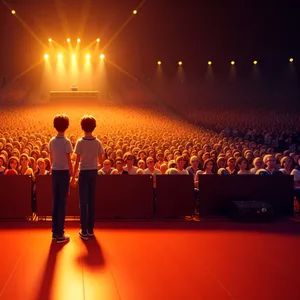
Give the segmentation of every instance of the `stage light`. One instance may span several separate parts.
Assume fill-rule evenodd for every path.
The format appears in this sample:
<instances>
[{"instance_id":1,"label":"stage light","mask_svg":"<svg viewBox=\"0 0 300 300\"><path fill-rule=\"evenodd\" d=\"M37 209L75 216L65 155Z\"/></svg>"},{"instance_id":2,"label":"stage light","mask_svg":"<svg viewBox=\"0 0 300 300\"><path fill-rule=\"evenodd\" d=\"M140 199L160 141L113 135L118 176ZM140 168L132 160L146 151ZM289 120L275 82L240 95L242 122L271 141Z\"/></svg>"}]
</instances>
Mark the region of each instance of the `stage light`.
<instances>
[{"instance_id":1,"label":"stage light","mask_svg":"<svg viewBox=\"0 0 300 300\"><path fill-rule=\"evenodd\" d=\"M133 10L133 14L136 15L137 14L137 10Z\"/></svg>"},{"instance_id":2,"label":"stage light","mask_svg":"<svg viewBox=\"0 0 300 300\"><path fill-rule=\"evenodd\" d=\"M160 61L158 61L157 64L160 65L163 63Z\"/></svg>"},{"instance_id":3,"label":"stage light","mask_svg":"<svg viewBox=\"0 0 300 300\"><path fill-rule=\"evenodd\" d=\"M212 65L212 62L210 61L208 61L208 65Z\"/></svg>"},{"instance_id":4,"label":"stage light","mask_svg":"<svg viewBox=\"0 0 300 300\"><path fill-rule=\"evenodd\" d=\"M49 38L48 41L50 44L52 42L52 38Z\"/></svg>"},{"instance_id":5,"label":"stage light","mask_svg":"<svg viewBox=\"0 0 300 300\"><path fill-rule=\"evenodd\" d=\"M44 56L44 60L45 58L47 60L49 57L48 53L47 55L46 53Z\"/></svg>"},{"instance_id":6,"label":"stage light","mask_svg":"<svg viewBox=\"0 0 300 300\"><path fill-rule=\"evenodd\" d=\"M58 55L58 59L62 59L63 55L61 53L59 54Z\"/></svg>"},{"instance_id":7,"label":"stage light","mask_svg":"<svg viewBox=\"0 0 300 300\"><path fill-rule=\"evenodd\" d=\"M257 65L258 61L256 60L254 60L253 63L255 65Z\"/></svg>"},{"instance_id":8,"label":"stage light","mask_svg":"<svg viewBox=\"0 0 300 300\"><path fill-rule=\"evenodd\" d=\"M72 54L72 59L75 60L76 58L76 54Z\"/></svg>"},{"instance_id":9,"label":"stage light","mask_svg":"<svg viewBox=\"0 0 300 300\"><path fill-rule=\"evenodd\" d=\"M235 65L235 61L231 61L231 65Z\"/></svg>"},{"instance_id":10,"label":"stage light","mask_svg":"<svg viewBox=\"0 0 300 300\"><path fill-rule=\"evenodd\" d=\"M103 55L102 53L100 56L100 59L104 59L105 57L104 53Z\"/></svg>"},{"instance_id":11,"label":"stage light","mask_svg":"<svg viewBox=\"0 0 300 300\"><path fill-rule=\"evenodd\" d=\"M91 55L89 54L88 55L87 53L86 58L88 61L91 57Z\"/></svg>"},{"instance_id":12,"label":"stage light","mask_svg":"<svg viewBox=\"0 0 300 300\"><path fill-rule=\"evenodd\" d=\"M14 16L16 13L16 11L15 10L11 10L11 12Z\"/></svg>"},{"instance_id":13,"label":"stage light","mask_svg":"<svg viewBox=\"0 0 300 300\"><path fill-rule=\"evenodd\" d=\"M289 61L291 63L295 60L292 58L290 58Z\"/></svg>"},{"instance_id":14,"label":"stage light","mask_svg":"<svg viewBox=\"0 0 300 300\"><path fill-rule=\"evenodd\" d=\"M81 39L79 37L77 40L77 43L80 43L81 41Z\"/></svg>"},{"instance_id":15,"label":"stage light","mask_svg":"<svg viewBox=\"0 0 300 300\"><path fill-rule=\"evenodd\" d=\"M67 38L67 42L70 43L71 41L71 39L69 38Z\"/></svg>"},{"instance_id":16,"label":"stage light","mask_svg":"<svg viewBox=\"0 0 300 300\"><path fill-rule=\"evenodd\" d=\"M100 38L98 38L96 40L98 44L100 42Z\"/></svg>"},{"instance_id":17,"label":"stage light","mask_svg":"<svg viewBox=\"0 0 300 300\"><path fill-rule=\"evenodd\" d=\"M182 66L182 61L179 61L178 64L180 66Z\"/></svg>"}]
</instances>

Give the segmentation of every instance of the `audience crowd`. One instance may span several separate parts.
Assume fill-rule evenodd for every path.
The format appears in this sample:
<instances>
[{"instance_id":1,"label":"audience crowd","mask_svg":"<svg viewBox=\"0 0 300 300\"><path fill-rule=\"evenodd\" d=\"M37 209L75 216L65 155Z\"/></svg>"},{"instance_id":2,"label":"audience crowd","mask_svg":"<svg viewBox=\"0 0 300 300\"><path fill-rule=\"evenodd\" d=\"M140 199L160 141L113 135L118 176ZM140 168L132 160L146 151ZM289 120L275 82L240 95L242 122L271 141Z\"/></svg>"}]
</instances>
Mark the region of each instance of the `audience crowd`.
<instances>
[{"instance_id":1,"label":"audience crowd","mask_svg":"<svg viewBox=\"0 0 300 300\"><path fill-rule=\"evenodd\" d=\"M85 114L92 114L97 120L97 127L94 133L101 141L105 149L105 158L103 165L99 165L99 175L151 174L155 176L159 174L181 174L194 176L196 189L198 181L198 174L208 174L249 175L257 174L290 175L294 176L295 187L300 187L300 122L299 115L291 113L285 113L262 111L249 112L235 111L195 111L189 115L197 126L181 120L165 112L161 112L151 109L140 109L135 107L97 106L81 107L70 105L65 107L52 105L12 108L6 108L1 111L0 136L0 175L30 175L33 179L38 175L46 175L51 174L51 165L48 144L55 131L52 124L53 118L57 113L66 113L70 119L70 126L66 133L74 148L77 139L83 135L80 128L80 118ZM72 162L76 162L76 154L72 154Z\"/></svg>"}]
</instances>

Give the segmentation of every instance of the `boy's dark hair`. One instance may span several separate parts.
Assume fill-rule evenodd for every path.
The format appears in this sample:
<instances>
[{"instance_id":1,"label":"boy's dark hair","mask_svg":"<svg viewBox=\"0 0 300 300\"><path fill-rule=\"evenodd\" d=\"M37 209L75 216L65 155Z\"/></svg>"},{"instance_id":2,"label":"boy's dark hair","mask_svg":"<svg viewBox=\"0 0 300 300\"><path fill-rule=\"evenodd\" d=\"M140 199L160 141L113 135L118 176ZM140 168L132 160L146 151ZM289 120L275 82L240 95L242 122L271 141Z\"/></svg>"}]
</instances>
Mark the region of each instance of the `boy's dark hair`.
<instances>
[{"instance_id":1,"label":"boy's dark hair","mask_svg":"<svg viewBox=\"0 0 300 300\"><path fill-rule=\"evenodd\" d=\"M57 114L54 119L53 122L54 127L58 132L62 132L66 131L66 130L69 126L69 119L67 115L63 114Z\"/></svg>"},{"instance_id":2,"label":"boy's dark hair","mask_svg":"<svg viewBox=\"0 0 300 300\"><path fill-rule=\"evenodd\" d=\"M96 127L96 119L91 115L86 115L82 117L81 122L81 127L84 132L93 132L93 131Z\"/></svg>"}]
</instances>

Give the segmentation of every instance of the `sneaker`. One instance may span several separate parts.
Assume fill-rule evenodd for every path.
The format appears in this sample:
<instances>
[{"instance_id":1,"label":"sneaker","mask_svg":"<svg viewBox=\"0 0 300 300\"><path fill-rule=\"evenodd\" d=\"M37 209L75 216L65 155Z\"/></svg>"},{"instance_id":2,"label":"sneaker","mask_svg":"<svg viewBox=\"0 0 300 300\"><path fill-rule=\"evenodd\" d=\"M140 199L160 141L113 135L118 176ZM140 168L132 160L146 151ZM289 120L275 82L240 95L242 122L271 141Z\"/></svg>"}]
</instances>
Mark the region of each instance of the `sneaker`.
<instances>
[{"instance_id":1,"label":"sneaker","mask_svg":"<svg viewBox=\"0 0 300 300\"><path fill-rule=\"evenodd\" d=\"M67 234L62 235L64 236L58 237L57 235L56 240L56 242L59 243L69 242L70 238L71 237Z\"/></svg>"},{"instance_id":2,"label":"sneaker","mask_svg":"<svg viewBox=\"0 0 300 300\"><path fill-rule=\"evenodd\" d=\"M53 233L52 234L52 241L56 240L57 239L57 235Z\"/></svg>"},{"instance_id":3,"label":"sneaker","mask_svg":"<svg viewBox=\"0 0 300 300\"><path fill-rule=\"evenodd\" d=\"M90 232L88 232L87 235L88 237L93 238L94 236L94 232L92 231Z\"/></svg>"},{"instance_id":4,"label":"sneaker","mask_svg":"<svg viewBox=\"0 0 300 300\"><path fill-rule=\"evenodd\" d=\"M89 239L89 238L88 234L83 232L84 231L79 231L79 233L78 233L80 238L83 240L85 240L85 241Z\"/></svg>"}]
</instances>

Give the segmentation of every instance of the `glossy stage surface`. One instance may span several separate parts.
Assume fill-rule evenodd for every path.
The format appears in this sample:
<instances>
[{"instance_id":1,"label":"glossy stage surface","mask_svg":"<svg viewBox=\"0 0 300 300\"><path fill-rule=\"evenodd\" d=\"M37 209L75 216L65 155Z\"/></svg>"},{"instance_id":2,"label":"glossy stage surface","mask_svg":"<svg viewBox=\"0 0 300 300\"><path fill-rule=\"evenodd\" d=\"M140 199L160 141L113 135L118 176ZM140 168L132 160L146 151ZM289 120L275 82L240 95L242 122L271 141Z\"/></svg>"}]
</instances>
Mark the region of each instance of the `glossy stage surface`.
<instances>
[{"instance_id":1,"label":"glossy stage surface","mask_svg":"<svg viewBox=\"0 0 300 300\"><path fill-rule=\"evenodd\" d=\"M265 224L251 224L224 222L111 222L97 223L96 238L83 243L78 236L78 222L66 222L66 232L71 235L70 243L57 245L51 241L51 222L15 223L0 223L1 238L0 257L0 300L69 300L97 299L116 300L205 299L221 300L226 299L257 300L274 299L300 299L299 284L300 222L292 220Z\"/></svg>"}]
</instances>

